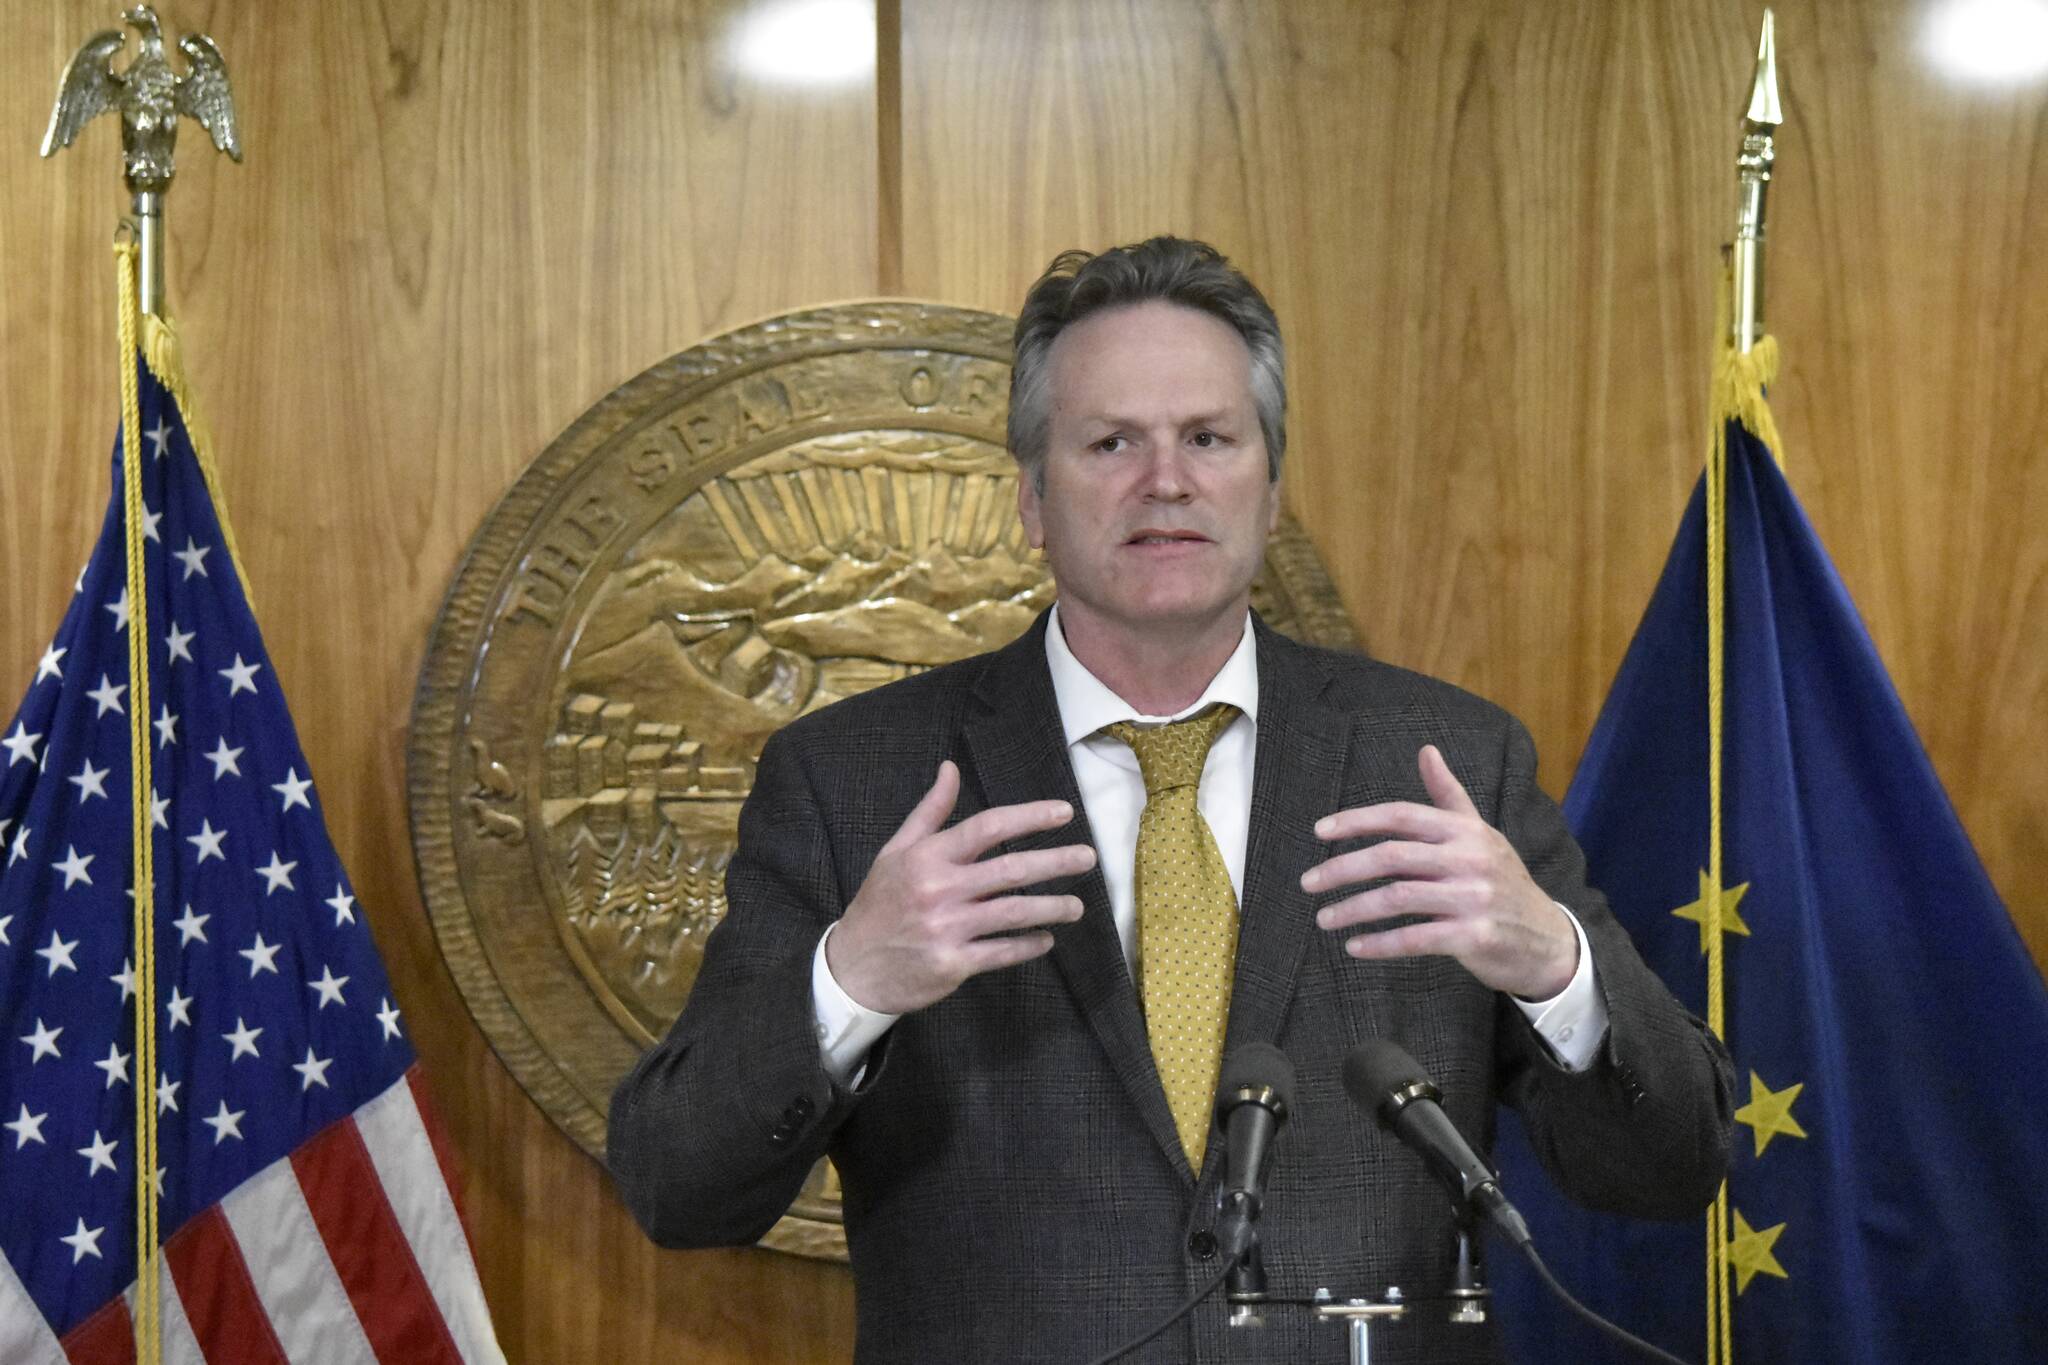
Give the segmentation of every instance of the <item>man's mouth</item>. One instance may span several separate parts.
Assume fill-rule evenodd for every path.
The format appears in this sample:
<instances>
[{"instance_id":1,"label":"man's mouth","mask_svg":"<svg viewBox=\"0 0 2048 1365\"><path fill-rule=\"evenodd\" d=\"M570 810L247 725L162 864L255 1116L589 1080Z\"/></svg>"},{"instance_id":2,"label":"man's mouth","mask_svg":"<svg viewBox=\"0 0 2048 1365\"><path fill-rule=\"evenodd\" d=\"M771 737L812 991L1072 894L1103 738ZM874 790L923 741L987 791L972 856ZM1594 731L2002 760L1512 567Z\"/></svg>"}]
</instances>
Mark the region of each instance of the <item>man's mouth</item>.
<instances>
[{"instance_id":1,"label":"man's mouth","mask_svg":"<svg viewBox=\"0 0 2048 1365\"><path fill-rule=\"evenodd\" d=\"M1191 531L1167 530L1155 530L1147 528L1134 533L1125 543L1137 545L1185 543L1203 543L1207 538Z\"/></svg>"}]
</instances>

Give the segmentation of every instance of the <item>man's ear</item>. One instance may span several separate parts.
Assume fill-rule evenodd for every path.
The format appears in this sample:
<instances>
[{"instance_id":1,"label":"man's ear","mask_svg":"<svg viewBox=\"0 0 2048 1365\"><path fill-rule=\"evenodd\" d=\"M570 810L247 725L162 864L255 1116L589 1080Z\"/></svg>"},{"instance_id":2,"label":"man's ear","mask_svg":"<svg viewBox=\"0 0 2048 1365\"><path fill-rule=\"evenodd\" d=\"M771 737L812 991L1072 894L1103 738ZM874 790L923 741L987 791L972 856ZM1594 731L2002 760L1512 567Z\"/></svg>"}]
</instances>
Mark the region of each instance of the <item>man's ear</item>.
<instances>
[{"instance_id":1,"label":"man's ear","mask_svg":"<svg viewBox=\"0 0 2048 1365\"><path fill-rule=\"evenodd\" d=\"M1034 549L1043 550L1045 542L1040 497L1036 485L1036 477L1033 472L1020 468L1018 483L1018 511L1021 523L1026 531L1028 544Z\"/></svg>"}]
</instances>

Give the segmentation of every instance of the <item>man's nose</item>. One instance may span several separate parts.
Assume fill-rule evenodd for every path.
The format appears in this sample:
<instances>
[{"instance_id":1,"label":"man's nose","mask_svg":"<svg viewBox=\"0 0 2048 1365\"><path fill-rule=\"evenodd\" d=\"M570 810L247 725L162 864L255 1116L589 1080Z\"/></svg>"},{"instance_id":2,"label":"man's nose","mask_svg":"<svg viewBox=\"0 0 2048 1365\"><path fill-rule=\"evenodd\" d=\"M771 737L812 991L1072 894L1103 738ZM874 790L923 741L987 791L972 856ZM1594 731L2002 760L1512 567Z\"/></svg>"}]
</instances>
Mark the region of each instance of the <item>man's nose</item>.
<instances>
[{"instance_id":1,"label":"man's nose","mask_svg":"<svg viewBox=\"0 0 2048 1365\"><path fill-rule=\"evenodd\" d=\"M1193 490L1186 454L1175 440L1154 443L1148 456L1141 489L1148 500L1176 502L1187 500Z\"/></svg>"}]
</instances>

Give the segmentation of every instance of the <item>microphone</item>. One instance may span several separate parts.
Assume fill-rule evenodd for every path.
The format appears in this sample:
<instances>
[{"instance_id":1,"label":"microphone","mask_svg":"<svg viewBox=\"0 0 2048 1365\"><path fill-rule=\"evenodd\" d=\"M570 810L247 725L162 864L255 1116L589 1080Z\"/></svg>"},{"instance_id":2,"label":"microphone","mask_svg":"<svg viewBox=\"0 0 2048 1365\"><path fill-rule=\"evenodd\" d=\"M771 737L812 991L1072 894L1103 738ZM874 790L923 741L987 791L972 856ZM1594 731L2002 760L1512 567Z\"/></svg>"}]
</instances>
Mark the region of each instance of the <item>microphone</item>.
<instances>
[{"instance_id":1,"label":"microphone","mask_svg":"<svg viewBox=\"0 0 2048 1365\"><path fill-rule=\"evenodd\" d=\"M1461 1216L1471 1209L1483 1215L1513 1244L1526 1249L1531 1238L1526 1223L1501 1190L1496 1172L1472 1149L1440 1106L1441 1094L1410 1055L1390 1040L1375 1037L1358 1045L1346 1057L1343 1069L1344 1088L1356 1103L1374 1113L1378 1123L1419 1154L1451 1194Z\"/></svg>"},{"instance_id":2,"label":"microphone","mask_svg":"<svg viewBox=\"0 0 2048 1365\"><path fill-rule=\"evenodd\" d=\"M1233 1325L1261 1325L1255 1310L1242 1306L1259 1304L1266 1298L1266 1282L1254 1225L1263 1206L1265 1170L1274 1140L1293 1102L1294 1068L1284 1053L1270 1044L1254 1043L1235 1049L1222 1063L1215 1114L1226 1144L1222 1184L1219 1189L1220 1212L1214 1234L1228 1266L1228 1299L1241 1307L1233 1312Z\"/></svg>"}]
</instances>

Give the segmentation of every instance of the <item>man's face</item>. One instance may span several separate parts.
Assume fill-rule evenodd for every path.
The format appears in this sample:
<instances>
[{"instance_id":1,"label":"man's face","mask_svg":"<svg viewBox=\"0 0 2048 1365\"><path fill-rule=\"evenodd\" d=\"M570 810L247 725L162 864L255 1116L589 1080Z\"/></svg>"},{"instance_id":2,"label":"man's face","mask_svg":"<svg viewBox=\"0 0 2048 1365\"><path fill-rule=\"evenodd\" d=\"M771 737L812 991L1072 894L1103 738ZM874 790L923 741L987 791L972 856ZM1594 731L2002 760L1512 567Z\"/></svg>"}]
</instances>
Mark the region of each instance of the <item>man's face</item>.
<instances>
[{"instance_id":1,"label":"man's face","mask_svg":"<svg viewBox=\"0 0 2048 1365\"><path fill-rule=\"evenodd\" d=\"M1044 549L1058 584L1063 623L1100 636L1151 639L1234 627L1243 614L1279 504L1277 483L1268 480L1267 455L1251 391L1249 349L1227 322L1172 302L1151 301L1092 315L1059 334L1047 359L1051 415L1042 494L1028 476L1020 480L1020 514L1032 545Z\"/></svg>"}]
</instances>

